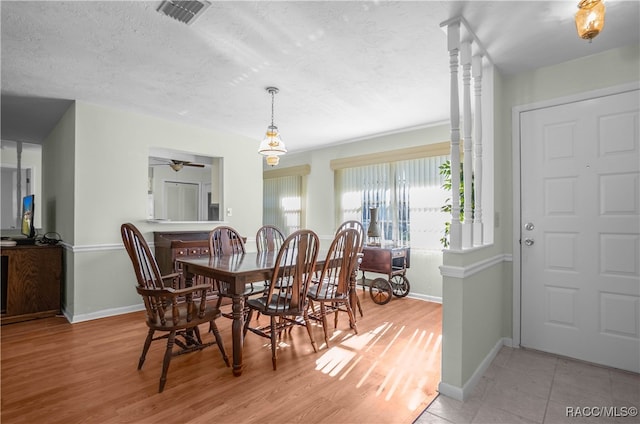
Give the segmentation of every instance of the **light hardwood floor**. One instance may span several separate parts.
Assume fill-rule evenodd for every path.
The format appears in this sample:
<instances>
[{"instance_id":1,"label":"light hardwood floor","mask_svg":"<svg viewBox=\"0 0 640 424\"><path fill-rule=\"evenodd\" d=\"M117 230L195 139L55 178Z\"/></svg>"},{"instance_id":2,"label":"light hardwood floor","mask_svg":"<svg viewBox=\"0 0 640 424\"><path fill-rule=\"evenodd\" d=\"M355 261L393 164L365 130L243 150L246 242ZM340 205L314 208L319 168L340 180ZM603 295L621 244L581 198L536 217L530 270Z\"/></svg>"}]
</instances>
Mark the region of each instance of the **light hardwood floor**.
<instances>
[{"instance_id":1,"label":"light hardwood floor","mask_svg":"<svg viewBox=\"0 0 640 424\"><path fill-rule=\"evenodd\" d=\"M299 327L283 338L279 347L278 370L272 371L270 348L267 340L252 334L246 334L244 355L245 370L242 376L234 377L215 346L202 351L174 357L169 368L167 384L163 393L157 393L164 341L153 342L142 371L136 369L146 331L142 312L73 324L60 317L1 326L1 423L12 423L202 423L412 423L433 399L440 379L442 310L440 304L405 298L395 298L386 305L376 305L358 289L365 316L358 319L358 336L349 330L347 317L342 315L329 349L324 346L321 326L314 326L313 331L321 350L314 353L304 327ZM231 352L231 320L221 317L218 322L229 356ZM209 332L204 338L213 339Z\"/></svg>"}]
</instances>

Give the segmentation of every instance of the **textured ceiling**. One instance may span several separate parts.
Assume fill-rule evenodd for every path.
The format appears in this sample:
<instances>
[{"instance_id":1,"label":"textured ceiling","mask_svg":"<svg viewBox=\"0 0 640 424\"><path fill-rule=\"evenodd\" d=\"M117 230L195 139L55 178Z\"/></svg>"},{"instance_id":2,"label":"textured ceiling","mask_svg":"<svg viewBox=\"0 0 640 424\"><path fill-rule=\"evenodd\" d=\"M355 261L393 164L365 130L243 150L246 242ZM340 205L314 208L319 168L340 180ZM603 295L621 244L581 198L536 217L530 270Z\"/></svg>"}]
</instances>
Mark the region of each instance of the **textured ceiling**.
<instances>
[{"instance_id":1,"label":"textured ceiling","mask_svg":"<svg viewBox=\"0 0 640 424\"><path fill-rule=\"evenodd\" d=\"M640 2L607 1L607 20L603 33L590 44L577 38L573 21L577 1L522 2L362 1L349 2L279 1L215 1L193 25L182 24L157 12L160 1L94 1L0 2L2 41L2 139L42 139L67 104L58 100L78 100L130 110L196 125L241 134L259 141L270 120L270 97L265 88L273 85L281 89L275 100L275 121L290 152L443 121L448 118L449 69L446 36L439 23L463 15L500 71L510 74L579 57L639 41Z\"/></svg>"}]
</instances>

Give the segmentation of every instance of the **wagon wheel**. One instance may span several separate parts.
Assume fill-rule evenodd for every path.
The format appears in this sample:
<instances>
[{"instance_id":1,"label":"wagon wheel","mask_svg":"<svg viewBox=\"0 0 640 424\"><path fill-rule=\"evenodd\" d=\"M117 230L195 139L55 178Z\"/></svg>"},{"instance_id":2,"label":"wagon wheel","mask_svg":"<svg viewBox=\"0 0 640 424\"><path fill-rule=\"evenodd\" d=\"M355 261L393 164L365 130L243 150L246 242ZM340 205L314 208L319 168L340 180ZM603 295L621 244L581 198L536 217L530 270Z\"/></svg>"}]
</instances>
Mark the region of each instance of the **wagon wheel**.
<instances>
[{"instance_id":1,"label":"wagon wheel","mask_svg":"<svg viewBox=\"0 0 640 424\"><path fill-rule=\"evenodd\" d=\"M383 305L387 303L391 300L392 296L392 288L390 283L386 279L382 278L377 278L371 283L370 290L370 294L371 298L374 302L378 304Z\"/></svg>"},{"instance_id":2,"label":"wagon wheel","mask_svg":"<svg viewBox=\"0 0 640 424\"><path fill-rule=\"evenodd\" d=\"M393 294L398 297L403 297L407 296L410 290L410 284L407 278L403 275L394 275L390 280L391 285L393 290Z\"/></svg>"}]
</instances>

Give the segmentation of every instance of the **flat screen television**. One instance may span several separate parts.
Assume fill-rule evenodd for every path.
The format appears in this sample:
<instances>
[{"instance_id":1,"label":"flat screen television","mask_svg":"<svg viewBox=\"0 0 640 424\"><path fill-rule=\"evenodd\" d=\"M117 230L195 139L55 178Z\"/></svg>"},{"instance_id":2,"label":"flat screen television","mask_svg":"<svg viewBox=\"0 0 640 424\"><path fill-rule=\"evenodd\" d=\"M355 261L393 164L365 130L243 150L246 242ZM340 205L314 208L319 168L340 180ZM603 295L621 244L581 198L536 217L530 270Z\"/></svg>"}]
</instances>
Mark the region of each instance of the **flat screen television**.
<instances>
[{"instance_id":1,"label":"flat screen television","mask_svg":"<svg viewBox=\"0 0 640 424\"><path fill-rule=\"evenodd\" d=\"M26 238L32 239L35 237L34 216L34 197L36 197L33 194L23 197L22 208L22 213L21 232Z\"/></svg>"}]
</instances>

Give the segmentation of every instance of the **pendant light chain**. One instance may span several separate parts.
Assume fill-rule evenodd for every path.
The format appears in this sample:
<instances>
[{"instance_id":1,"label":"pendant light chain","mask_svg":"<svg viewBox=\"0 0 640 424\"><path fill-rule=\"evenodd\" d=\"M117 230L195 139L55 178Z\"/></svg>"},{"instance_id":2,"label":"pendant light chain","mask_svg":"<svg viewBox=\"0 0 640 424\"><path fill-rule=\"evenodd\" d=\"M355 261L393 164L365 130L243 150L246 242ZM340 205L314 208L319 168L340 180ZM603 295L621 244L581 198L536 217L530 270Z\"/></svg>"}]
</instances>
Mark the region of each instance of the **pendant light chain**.
<instances>
[{"instance_id":1,"label":"pendant light chain","mask_svg":"<svg viewBox=\"0 0 640 424\"><path fill-rule=\"evenodd\" d=\"M273 90L271 90L272 103L271 106L271 126L274 126L274 105L275 91Z\"/></svg>"}]
</instances>

